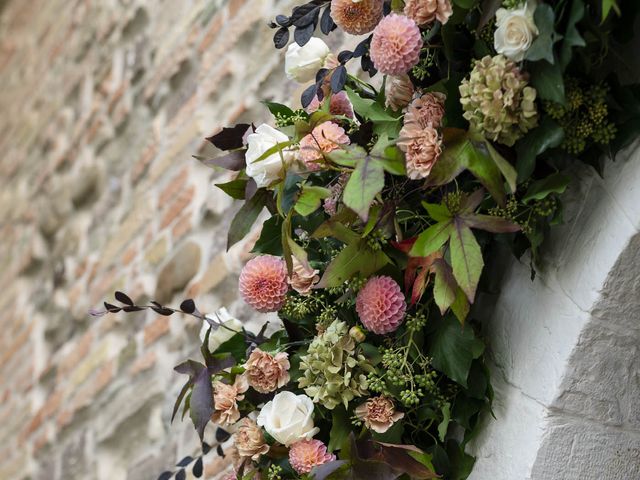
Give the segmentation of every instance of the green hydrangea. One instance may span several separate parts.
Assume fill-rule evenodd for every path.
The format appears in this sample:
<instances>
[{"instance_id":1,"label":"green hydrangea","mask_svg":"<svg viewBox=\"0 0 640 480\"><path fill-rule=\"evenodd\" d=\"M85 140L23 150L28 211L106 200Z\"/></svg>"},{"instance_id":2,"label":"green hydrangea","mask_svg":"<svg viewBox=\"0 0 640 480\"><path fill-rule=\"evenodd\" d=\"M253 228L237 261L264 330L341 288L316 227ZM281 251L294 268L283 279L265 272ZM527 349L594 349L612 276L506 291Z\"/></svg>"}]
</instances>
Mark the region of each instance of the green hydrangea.
<instances>
[{"instance_id":1,"label":"green hydrangea","mask_svg":"<svg viewBox=\"0 0 640 480\"><path fill-rule=\"evenodd\" d=\"M464 80L460 86L461 102L464 112L463 116L470 122L472 129L484 135L487 139L511 146L529 130L537 126L538 122L538 114L535 102L537 93L535 89L529 86L526 77L518 68L514 62L501 55L492 57L488 56L476 61L469 78Z\"/></svg>"},{"instance_id":2,"label":"green hydrangea","mask_svg":"<svg viewBox=\"0 0 640 480\"><path fill-rule=\"evenodd\" d=\"M352 399L368 394L367 373L374 371L373 367L362 354L357 352L357 344L349 334L349 328L345 322L334 320L325 331L314 338L309 347L306 355L301 357L300 369L304 372L299 381L299 387L304 389L305 393L316 402L331 410L342 403L346 407Z\"/></svg>"}]
</instances>

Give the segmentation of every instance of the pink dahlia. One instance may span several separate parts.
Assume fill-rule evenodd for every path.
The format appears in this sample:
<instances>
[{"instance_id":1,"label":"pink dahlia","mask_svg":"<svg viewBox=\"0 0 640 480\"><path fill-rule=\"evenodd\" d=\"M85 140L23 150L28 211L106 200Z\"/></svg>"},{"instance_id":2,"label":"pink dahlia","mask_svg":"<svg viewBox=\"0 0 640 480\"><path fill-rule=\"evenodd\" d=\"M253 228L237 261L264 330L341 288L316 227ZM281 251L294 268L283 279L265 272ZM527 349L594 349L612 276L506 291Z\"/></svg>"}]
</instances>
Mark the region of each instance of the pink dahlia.
<instances>
[{"instance_id":1,"label":"pink dahlia","mask_svg":"<svg viewBox=\"0 0 640 480\"><path fill-rule=\"evenodd\" d=\"M307 168L311 171L319 171L321 167L319 163L323 160L325 154L329 153L337 149L342 145L348 145L350 141L343 128L336 124L331 122L324 122L313 129L311 133L302 138L297 158L306 164Z\"/></svg>"},{"instance_id":2,"label":"pink dahlia","mask_svg":"<svg viewBox=\"0 0 640 480\"><path fill-rule=\"evenodd\" d=\"M284 305L286 294L288 290L287 274L287 270L285 261L278 257L270 255L262 255L252 259L243 267L239 280L239 289L244 301L255 309L260 312L272 312L277 311Z\"/></svg>"},{"instance_id":3,"label":"pink dahlia","mask_svg":"<svg viewBox=\"0 0 640 480\"><path fill-rule=\"evenodd\" d=\"M376 276L371 278L359 292L356 299L356 309L359 316L360 320L367 329L377 334L386 334L394 331L399 327L403 320L406 308L406 302L399 285L391 278L387 276Z\"/></svg>"},{"instance_id":4,"label":"pink dahlia","mask_svg":"<svg viewBox=\"0 0 640 480\"><path fill-rule=\"evenodd\" d=\"M325 445L320 440L313 439L309 440L302 440L293 444L289 452L289 457L290 463L294 470L299 474L305 474L310 472L313 467L335 460L335 455L328 453Z\"/></svg>"},{"instance_id":5,"label":"pink dahlia","mask_svg":"<svg viewBox=\"0 0 640 480\"><path fill-rule=\"evenodd\" d=\"M351 119L354 119L354 113L353 106L345 91L341 91L331 96L329 108L329 113L336 116L345 116ZM316 95L314 98L306 109L307 113L311 113L316 111L320 108L321 102Z\"/></svg>"},{"instance_id":6,"label":"pink dahlia","mask_svg":"<svg viewBox=\"0 0 640 480\"><path fill-rule=\"evenodd\" d=\"M350 0L331 0L331 15L337 26L349 34L360 35L367 33L373 30L383 16L383 0L362 0L358 1Z\"/></svg>"},{"instance_id":7,"label":"pink dahlia","mask_svg":"<svg viewBox=\"0 0 640 480\"><path fill-rule=\"evenodd\" d=\"M383 74L400 75L407 72L418 63L423 42L419 28L413 20L405 16L392 13L381 20L374 30L370 48L370 55L376 68Z\"/></svg>"}]
</instances>

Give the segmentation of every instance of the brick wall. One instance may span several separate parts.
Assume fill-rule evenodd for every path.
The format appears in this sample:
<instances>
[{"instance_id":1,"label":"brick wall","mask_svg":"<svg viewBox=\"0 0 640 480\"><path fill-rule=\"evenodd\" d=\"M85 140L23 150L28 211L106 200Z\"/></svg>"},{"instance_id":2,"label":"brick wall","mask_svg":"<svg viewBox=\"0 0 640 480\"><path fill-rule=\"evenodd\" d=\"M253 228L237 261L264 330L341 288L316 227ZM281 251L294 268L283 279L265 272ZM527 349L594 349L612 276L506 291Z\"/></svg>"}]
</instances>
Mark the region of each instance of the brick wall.
<instances>
[{"instance_id":1,"label":"brick wall","mask_svg":"<svg viewBox=\"0 0 640 480\"><path fill-rule=\"evenodd\" d=\"M267 119L259 99L277 99L300 90L283 80L281 57L272 47L266 20L278 11L287 11L292 1L251 0L3 0L0 4L0 237L0 479L152 479L183 456L196 453L197 442L189 421L169 425L172 404L182 380L171 368L196 350L198 325L191 319L143 313L92 318L86 313L120 288L140 301L151 298L175 304L188 296L195 296L204 312L225 305L246 321L253 317L236 300L237 274L245 256L245 244L224 253L226 229L236 207L211 184L224 181L229 175L200 166L190 155L212 153L201 139L225 125L239 121ZM206 463L207 478L215 478L225 465L211 452Z\"/></svg>"}]
</instances>

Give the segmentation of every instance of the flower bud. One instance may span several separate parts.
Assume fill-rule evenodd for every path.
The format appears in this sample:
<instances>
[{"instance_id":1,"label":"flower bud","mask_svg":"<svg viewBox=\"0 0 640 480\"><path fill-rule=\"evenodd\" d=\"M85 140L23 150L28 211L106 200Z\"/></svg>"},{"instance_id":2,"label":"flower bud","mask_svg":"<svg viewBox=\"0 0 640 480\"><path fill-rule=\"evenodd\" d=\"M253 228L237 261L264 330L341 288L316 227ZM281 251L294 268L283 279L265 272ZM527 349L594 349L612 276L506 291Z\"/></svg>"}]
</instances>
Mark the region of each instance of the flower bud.
<instances>
[{"instance_id":1,"label":"flower bud","mask_svg":"<svg viewBox=\"0 0 640 480\"><path fill-rule=\"evenodd\" d=\"M349 333L350 337L354 339L355 341L359 343L363 342L366 338L366 335L360 326L353 326L349 331Z\"/></svg>"}]
</instances>

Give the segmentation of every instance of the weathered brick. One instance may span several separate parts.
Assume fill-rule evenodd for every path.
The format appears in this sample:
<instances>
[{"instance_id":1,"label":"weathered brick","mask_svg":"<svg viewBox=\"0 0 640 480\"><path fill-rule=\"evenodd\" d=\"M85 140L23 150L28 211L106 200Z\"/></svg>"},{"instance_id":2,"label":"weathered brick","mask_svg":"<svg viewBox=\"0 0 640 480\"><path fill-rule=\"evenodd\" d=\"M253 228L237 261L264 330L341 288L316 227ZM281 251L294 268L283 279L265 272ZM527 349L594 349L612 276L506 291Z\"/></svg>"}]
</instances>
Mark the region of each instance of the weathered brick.
<instances>
[{"instance_id":1,"label":"weathered brick","mask_svg":"<svg viewBox=\"0 0 640 480\"><path fill-rule=\"evenodd\" d=\"M144 343L145 347L156 341L161 337L169 333L170 329L170 322L168 317L164 316L158 316L154 321L144 327L143 335Z\"/></svg>"}]
</instances>

